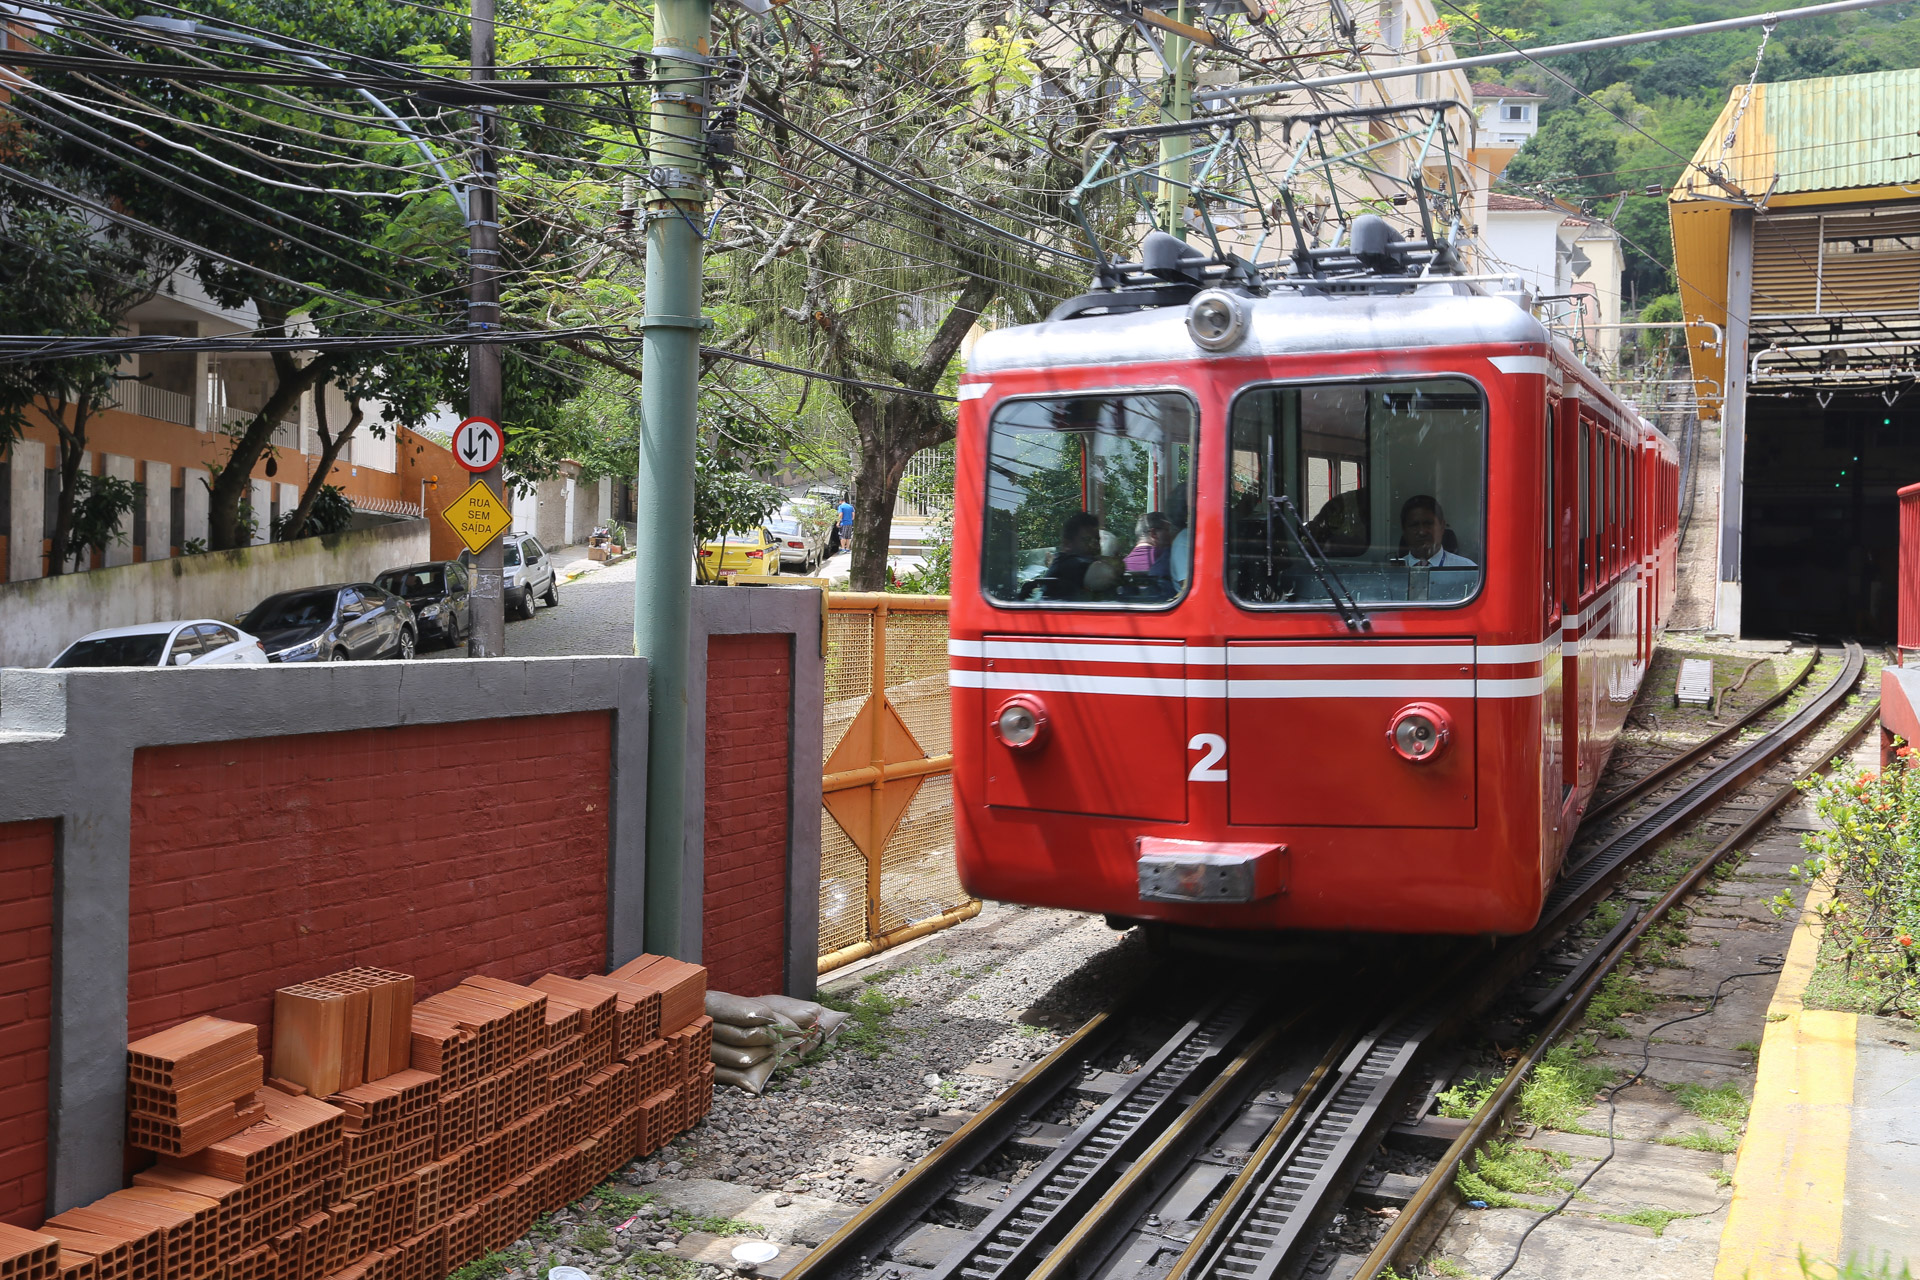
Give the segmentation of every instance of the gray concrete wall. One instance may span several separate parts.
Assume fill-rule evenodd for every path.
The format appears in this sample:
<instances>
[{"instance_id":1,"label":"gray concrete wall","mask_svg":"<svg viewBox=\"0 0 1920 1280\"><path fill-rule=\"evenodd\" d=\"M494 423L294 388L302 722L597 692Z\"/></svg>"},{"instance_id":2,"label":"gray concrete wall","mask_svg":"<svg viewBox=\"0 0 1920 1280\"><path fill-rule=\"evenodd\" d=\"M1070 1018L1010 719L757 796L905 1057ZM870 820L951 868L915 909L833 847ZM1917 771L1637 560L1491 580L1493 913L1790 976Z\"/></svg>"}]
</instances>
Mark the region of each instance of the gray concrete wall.
<instances>
[{"instance_id":1,"label":"gray concrete wall","mask_svg":"<svg viewBox=\"0 0 1920 1280\"><path fill-rule=\"evenodd\" d=\"M787 904L785 995L811 999L817 981L824 697L823 592L813 587L700 587L693 589L692 627L689 646L685 834L680 883L680 934L684 959L698 960L703 953L706 697L708 642L714 634L781 633L793 636L791 693L789 705Z\"/></svg>"},{"instance_id":2,"label":"gray concrete wall","mask_svg":"<svg viewBox=\"0 0 1920 1280\"><path fill-rule=\"evenodd\" d=\"M71 641L94 630L146 622L201 617L232 619L275 592L335 582L370 580L382 570L430 558L429 531L425 520L404 520L324 538L312 538L98 570L90 572L0 584L0 667L37 667L49 662ZM189 497L202 487L188 473Z\"/></svg>"},{"instance_id":3,"label":"gray concrete wall","mask_svg":"<svg viewBox=\"0 0 1920 1280\"><path fill-rule=\"evenodd\" d=\"M8 557L8 581L19 582L40 577L42 570L42 543L44 539L46 446L38 442L22 440L14 442L10 452L10 521Z\"/></svg>"},{"instance_id":4,"label":"gray concrete wall","mask_svg":"<svg viewBox=\"0 0 1920 1280\"><path fill-rule=\"evenodd\" d=\"M0 823L52 819L60 823L55 880L51 1049L49 1053L49 1214L88 1203L122 1186L128 986L131 808L134 753L144 747L590 711L613 712L608 839L608 965L622 964L643 951L648 672L642 658L589 657L178 669L0 670Z\"/></svg>"}]
</instances>

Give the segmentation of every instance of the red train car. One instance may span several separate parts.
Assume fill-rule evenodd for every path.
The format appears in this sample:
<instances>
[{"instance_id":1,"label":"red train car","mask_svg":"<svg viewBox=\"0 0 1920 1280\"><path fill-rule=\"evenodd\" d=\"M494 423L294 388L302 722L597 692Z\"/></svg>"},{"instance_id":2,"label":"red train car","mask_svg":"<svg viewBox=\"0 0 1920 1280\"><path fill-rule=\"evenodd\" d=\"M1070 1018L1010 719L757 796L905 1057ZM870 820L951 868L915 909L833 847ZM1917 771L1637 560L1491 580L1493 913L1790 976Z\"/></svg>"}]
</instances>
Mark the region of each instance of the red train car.
<instances>
[{"instance_id":1,"label":"red train car","mask_svg":"<svg viewBox=\"0 0 1920 1280\"><path fill-rule=\"evenodd\" d=\"M980 897L1212 929L1514 934L1533 925L1634 695L1675 593L1676 450L1520 304L1463 280L1376 287L1171 290L1087 295L1043 323L989 333L976 344L961 382L950 643L958 864L963 885Z\"/></svg>"}]
</instances>

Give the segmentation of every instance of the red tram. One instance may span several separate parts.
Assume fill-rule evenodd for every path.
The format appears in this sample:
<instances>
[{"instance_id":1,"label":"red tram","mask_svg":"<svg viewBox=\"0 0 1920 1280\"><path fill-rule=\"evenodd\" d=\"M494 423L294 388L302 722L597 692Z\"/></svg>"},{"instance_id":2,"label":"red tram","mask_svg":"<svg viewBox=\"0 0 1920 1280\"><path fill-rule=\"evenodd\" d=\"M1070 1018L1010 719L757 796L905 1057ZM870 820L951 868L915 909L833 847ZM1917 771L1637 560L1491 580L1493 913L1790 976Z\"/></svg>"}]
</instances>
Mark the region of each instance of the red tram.
<instances>
[{"instance_id":1,"label":"red tram","mask_svg":"<svg viewBox=\"0 0 1920 1280\"><path fill-rule=\"evenodd\" d=\"M1213 929L1515 934L1533 925L1635 694L1674 597L1678 471L1675 449L1522 305L1462 278L1389 276L1345 283L1226 287L1220 271L1153 269L1150 261L1117 287L1063 304L1047 322L990 333L977 342L961 384L950 645L958 858L962 884L981 897Z\"/></svg>"}]
</instances>

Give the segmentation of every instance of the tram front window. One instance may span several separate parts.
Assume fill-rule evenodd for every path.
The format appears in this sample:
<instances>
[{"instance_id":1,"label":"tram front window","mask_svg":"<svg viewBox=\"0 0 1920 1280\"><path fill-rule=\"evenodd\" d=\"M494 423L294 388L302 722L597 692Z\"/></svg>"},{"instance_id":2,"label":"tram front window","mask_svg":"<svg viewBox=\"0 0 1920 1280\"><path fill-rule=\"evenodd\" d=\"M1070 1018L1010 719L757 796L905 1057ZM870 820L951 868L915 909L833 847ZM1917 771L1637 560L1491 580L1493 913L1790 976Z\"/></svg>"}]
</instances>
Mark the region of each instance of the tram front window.
<instances>
[{"instance_id":1,"label":"tram front window","mask_svg":"<svg viewBox=\"0 0 1920 1280\"><path fill-rule=\"evenodd\" d=\"M1232 412L1228 508L1228 587L1235 600L1250 605L1326 607L1342 588L1358 603L1459 603L1477 594L1485 561L1485 402L1478 386L1461 378L1411 381L1349 382L1254 388L1239 395Z\"/></svg>"},{"instance_id":2,"label":"tram front window","mask_svg":"<svg viewBox=\"0 0 1920 1280\"><path fill-rule=\"evenodd\" d=\"M989 599L1002 604L1077 604L1123 608L1165 607L1185 595L1192 570L1190 515L1193 509L1194 450L1197 435L1192 401L1177 393L1080 396L1008 401L996 408L989 429L986 506L982 548L982 588Z\"/></svg>"}]
</instances>

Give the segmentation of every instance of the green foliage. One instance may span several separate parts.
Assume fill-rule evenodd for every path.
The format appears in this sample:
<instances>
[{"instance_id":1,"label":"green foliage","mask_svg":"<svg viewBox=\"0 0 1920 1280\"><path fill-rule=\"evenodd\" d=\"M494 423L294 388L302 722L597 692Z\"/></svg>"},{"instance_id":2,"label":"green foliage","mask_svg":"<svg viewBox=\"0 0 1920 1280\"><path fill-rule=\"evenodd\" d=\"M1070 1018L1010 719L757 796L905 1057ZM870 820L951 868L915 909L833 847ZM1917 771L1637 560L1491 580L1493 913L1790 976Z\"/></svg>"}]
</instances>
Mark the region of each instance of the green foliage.
<instances>
[{"instance_id":1,"label":"green foliage","mask_svg":"<svg viewBox=\"0 0 1920 1280\"><path fill-rule=\"evenodd\" d=\"M1904 743L1885 770L1837 769L1803 784L1829 828L1809 833L1802 841L1808 856L1794 872L1804 880L1829 884L1835 893L1825 907L1826 938L1822 953L1836 955L1848 980L1878 990L1880 1010L1920 1008L1920 956L1915 937L1920 934L1920 755Z\"/></svg>"},{"instance_id":2,"label":"green foliage","mask_svg":"<svg viewBox=\"0 0 1920 1280\"><path fill-rule=\"evenodd\" d=\"M890 996L876 985L866 985L856 997L850 999L843 994L821 991L815 997L818 1003L851 1015L834 1043L838 1050L863 1054L874 1061L883 1057L892 1043L898 1038L899 1032L887 1024L891 1015L909 1006L911 1002L905 998Z\"/></svg>"},{"instance_id":3,"label":"green foliage","mask_svg":"<svg viewBox=\"0 0 1920 1280\"><path fill-rule=\"evenodd\" d=\"M741 459L714 452L702 451L696 459L694 493L695 555L703 578L707 573L707 563L697 550L709 542L718 542L725 534L755 529L780 505L782 494L778 488L750 473Z\"/></svg>"},{"instance_id":4,"label":"green foliage","mask_svg":"<svg viewBox=\"0 0 1920 1280\"><path fill-rule=\"evenodd\" d=\"M1439 1094L1437 1100L1439 1114L1446 1118L1466 1119L1474 1115L1498 1085L1498 1080L1473 1077L1455 1084Z\"/></svg>"},{"instance_id":5,"label":"green foliage","mask_svg":"<svg viewBox=\"0 0 1920 1280\"><path fill-rule=\"evenodd\" d=\"M1803 1247L1798 1252L1798 1263L1800 1271L1805 1280L1914 1280L1908 1264L1903 1261L1897 1274L1892 1269L1894 1260L1890 1257L1881 1260L1877 1265L1871 1262L1863 1263L1851 1256L1845 1263L1834 1263L1812 1260Z\"/></svg>"},{"instance_id":6,"label":"green foliage","mask_svg":"<svg viewBox=\"0 0 1920 1280\"><path fill-rule=\"evenodd\" d=\"M1605 978L1599 991L1590 1000L1586 1013L1588 1024L1600 1026L1614 1026L1620 1018L1641 1012L1653 1006L1655 1000L1652 994L1637 986L1632 975L1623 971L1616 970Z\"/></svg>"},{"instance_id":7,"label":"green foliage","mask_svg":"<svg viewBox=\"0 0 1920 1280\"><path fill-rule=\"evenodd\" d=\"M126 543L130 524L126 518L145 497L145 485L105 475L91 475L83 472L75 477L74 491L75 497L68 541L70 551L82 555L90 551L104 552L109 546Z\"/></svg>"},{"instance_id":8,"label":"green foliage","mask_svg":"<svg viewBox=\"0 0 1920 1280\"><path fill-rule=\"evenodd\" d=\"M1652 1230L1657 1238L1663 1235L1665 1229L1672 1221L1700 1216L1701 1214L1652 1208L1644 1208L1625 1214L1600 1214L1596 1215L1604 1220L1646 1227Z\"/></svg>"},{"instance_id":9,"label":"green foliage","mask_svg":"<svg viewBox=\"0 0 1920 1280\"><path fill-rule=\"evenodd\" d=\"M581 1249L596 1252L612 1246L612 1237L604 1225L597 1223L590 1223L582 1227L576 1237L575 1244Z\"/></svg>"},{"instance_id":10,"label":"green foliage","mask_svg":"<svg viewBox=\"0 0 1920 1280\"><path fill-rule=\"evenodd\" d=\"M1658 1140L1661 1144L1714 1153L1729 1154L1738 1151L1739 1141L1733 1136L1706 1130L1697 1130L1683 1135L1662 1137Z\"/></svg>"},{"instance_id":11,"label":"green foliage","mask_svg":"<svg viewBox=\"0 0 1920 1280\"><path fill-rule=\"evenodd\" d=\"M346 531L351 525L355 508L340 487L324 484L316 497L298 537L323 536ZM275 524L273 535L275 541L284 541L296 512L288 511Z\"/></svg>"},{"instance_id":12,"label":"green foliage","mask_svg":"<svg viewBox=\"0 0 1920 1280\"><path fill-rule=\"evenodd\" d=\"M1482 1201L1493 1208L1521 1208L1543 1211L1551 1207L1525 1198L1546 1196L1556 1198L1553 1193L1571 1191L1574 1184L1560 1175L1570 1162L1570 1157L1509 1142L1489 1142L1470 1159L1462 1162L1455 1175L1456 1186L1466 1199Z\"/></svg>"},{"instance_id":13,"label":"green foliage","mask_svg":"<svg viewBox=\"0 0 1920 1280\"><path fill-rule=\"evenodd\" d=\"M1522 1086L1518 1112L1524 1120L1544 1128L1567 1130L1576 1127L1579 1118L1594 1104L1596 1092L1611 1083L1612 1073L1605 1068L1588 1064L1582 1060L1576 1044L1560 1044L1550 1048Z\"/></svg>"},{"instance_id":14,"label":"green foliage","mask_svg":"<svg viewBox=\"0 0 1920 1280\"><path fill-rule=\"evenodd\" d=\"M1474 1274L1462 1265L1448 1258L1440 1257L1429 1260L1428 1265L1435 1274L1449 1277L1462 1278L1470 1277Z\"/></svg>"},{"instance_id":15,"label":"green foliage","mask_svg":"<svg viewBox=\"0 0 1920 1280\"><path fill-rule=\"evenodd\" d=\"M450 1273L448 1280L499 1280L510 1272L525 1266L531 1259L525 1250L509 1249L492 1253L466 1263Z\"/></svg>"},{"instance_id":16,"label":"green foliage","mask_svg":"<svg viewBox=\"0 0 1920 1280\"><path fill-rule=\"evenodd\" d=\"M1735 1128L1744 1124L1748 1113L1749 1103L1736 1084L1728 1083L1710 1088L1694 1083L1682 1084L1677 1093L1677 1101L1690 1111L1706 1120Z\"/></svg>"}]
</instances>

